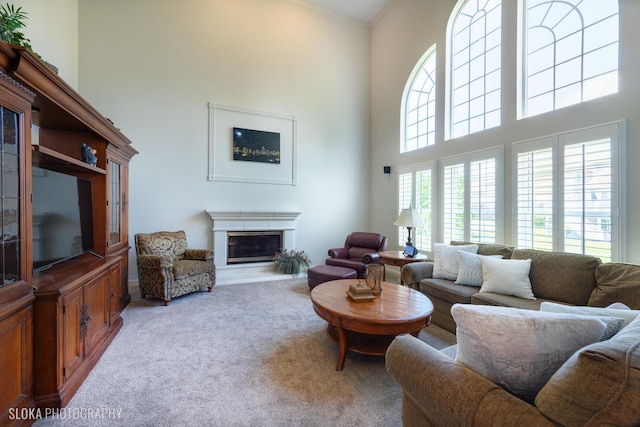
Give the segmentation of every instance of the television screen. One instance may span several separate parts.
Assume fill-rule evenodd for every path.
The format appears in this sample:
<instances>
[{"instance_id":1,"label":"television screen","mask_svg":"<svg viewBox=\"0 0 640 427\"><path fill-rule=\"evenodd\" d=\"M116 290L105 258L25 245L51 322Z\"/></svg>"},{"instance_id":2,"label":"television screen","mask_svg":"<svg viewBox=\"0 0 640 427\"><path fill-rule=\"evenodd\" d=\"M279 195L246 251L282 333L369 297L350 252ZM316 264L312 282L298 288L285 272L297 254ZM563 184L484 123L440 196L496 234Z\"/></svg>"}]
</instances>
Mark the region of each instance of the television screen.
<instances>
[{"instance_id":1,"label":"television screen","mask_svg":"<svg viewBox=\"0 0 640 427\"><path fill-rule=\"evenodd\" d=\"M32 181L33 237L33 265L34 271L43 270L55 264L77 256L93 249L92 184L90 180L34 166Z\"/></svg>"}]
</instances>

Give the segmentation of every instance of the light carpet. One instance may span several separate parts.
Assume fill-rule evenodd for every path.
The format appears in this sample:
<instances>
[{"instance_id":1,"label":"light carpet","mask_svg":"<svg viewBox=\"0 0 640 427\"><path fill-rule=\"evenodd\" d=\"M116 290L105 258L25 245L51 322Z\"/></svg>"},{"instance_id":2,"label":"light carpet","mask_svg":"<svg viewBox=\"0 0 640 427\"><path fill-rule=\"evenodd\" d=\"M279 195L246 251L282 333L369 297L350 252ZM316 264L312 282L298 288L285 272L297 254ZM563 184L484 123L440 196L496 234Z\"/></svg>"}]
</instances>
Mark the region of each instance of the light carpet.
<instances>
[{"instance_id":1,"label":"light carpet","mask_svg":"<svg viewBox=\"0 0 640 427\"><path fill-rule=\"evenodd\" d=\"M325 333L326 324L313 310L305 278L288 280L217 286L210 293L201 292L174 299L167 308L158 299L141 300L137 287L132 289L132 303L123 311L124 326L62 413L65 419L51 417L35 422L36 426L241 426L401 426L401 389L386 372L384 358L349 353L343 371L335 371L338 349ZM454 336L433 325L420 332L420 337L438 349L455 343Z\"/></svg>"}]
</instances>

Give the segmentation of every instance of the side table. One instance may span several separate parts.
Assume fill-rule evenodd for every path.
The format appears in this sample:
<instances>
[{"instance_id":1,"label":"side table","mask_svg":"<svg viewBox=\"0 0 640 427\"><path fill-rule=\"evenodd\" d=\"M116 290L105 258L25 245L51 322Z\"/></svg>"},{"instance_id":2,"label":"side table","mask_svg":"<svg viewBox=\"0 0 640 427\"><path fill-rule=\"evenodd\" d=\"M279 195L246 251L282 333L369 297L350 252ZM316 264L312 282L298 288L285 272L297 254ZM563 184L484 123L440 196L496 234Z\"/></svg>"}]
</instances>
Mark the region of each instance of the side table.
<instances>
[{"instance_id":1,"label":"side table","mask_svg":"<svg viewBox=\"0 0 640 427\"><path fill-rule=\"evenodd\" d=\"M397 266L401 268L406 264L417 262L424 262L429 260L427 256L423 254L418 254L413 257L406 256L402 251L382 251L377 253L380 258L380 262L385 268L383 274L383 281L386 280L386 266ZM404 286L401 276L400 280L400 284Z\"/></svg>"}]
</instances>

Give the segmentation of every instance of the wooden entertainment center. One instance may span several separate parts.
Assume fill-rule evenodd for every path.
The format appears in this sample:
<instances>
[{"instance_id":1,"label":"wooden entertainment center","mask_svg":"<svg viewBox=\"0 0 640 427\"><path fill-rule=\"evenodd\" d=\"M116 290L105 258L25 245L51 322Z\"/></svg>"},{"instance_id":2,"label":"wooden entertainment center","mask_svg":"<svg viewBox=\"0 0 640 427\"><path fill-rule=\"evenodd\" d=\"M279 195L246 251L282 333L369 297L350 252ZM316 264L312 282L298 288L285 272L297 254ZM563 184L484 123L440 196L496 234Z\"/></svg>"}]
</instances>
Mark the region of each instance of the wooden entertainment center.
<instances>
[{"instance_id":1,"label":"wooden entertainment center","mask_svg":"<svg viewBox=\"0 0 640 427\"><path fill-rule=\"evenodd\" d=\"M131 147L131 141L33 53L23 48L0 42L0 146L2 239L0 243L0 261L3 267L0 290L0 425L28 425L32 422L14 416L26 408L60 408L67 404L122 326L121 312L131 300L128 290L128 163L137 151ZM39 240L40 218L34 218L32 207L32 166L39 166L39 170L60 172L90 181L92 191L91 214L93 249L34 273L34 247ZM97 149L97 165L82 162L81 147L83 143Z\"/></svg>"}]
</instances>

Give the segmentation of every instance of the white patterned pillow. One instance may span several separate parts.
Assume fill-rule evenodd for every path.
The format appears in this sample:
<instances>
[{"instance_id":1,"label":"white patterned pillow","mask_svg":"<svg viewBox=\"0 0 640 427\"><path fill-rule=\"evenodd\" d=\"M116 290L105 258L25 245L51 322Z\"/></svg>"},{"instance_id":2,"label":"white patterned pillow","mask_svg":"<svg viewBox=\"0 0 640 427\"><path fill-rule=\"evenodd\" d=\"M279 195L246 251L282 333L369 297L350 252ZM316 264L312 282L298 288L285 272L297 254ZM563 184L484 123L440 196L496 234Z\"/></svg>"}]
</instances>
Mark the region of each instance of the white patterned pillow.
<instances>
[{"instance_id":1,"label":"white patterned pillow","mask_svg":"<svg viewBox=\"0 0 640 427\"><path fill-rule=\"evenodd\" d=\"M483 275L483 283L479 292L486 292L507 295L511 295L527 299L535 300L536 298L533 293L529 276L531 264L531 259L522 260L512 259L498 259L487 257L481 257L480 261L482 265Z\"/></svg>"},{"instance_id":2,"label":"white patterned pillow","mask_svg":"<svg viewBox=\"0 0 640 427\"><path fill-rule=\"evenodd\" d=\"M433 272L432 274L433 278L438 278L452 280L456 280L458 273L458 251L464 251L472 253L477 253L478 248L478 244L460 245L450 245L439 243L433 243L434 263Z\"/></svg>"},{"instance_id":3,"label":"white patterned pillow","mask_svg":"<svg viewBox=\"0 0 640 427\"><path fill-rule=\"evenodd\" d=\"M540 311L560 313L567 313L587 315L598 316L604 316L619 317L623 319L622 329L634 320L640 315L640 310L621 309L606 307L574 306L567 305L549 302L542 302L540 306Z\"/></svg>"},{"instance_id":4,"label":"white patterned pillow","mask_svg":"<svg viewBox=\"0 0 640 427\"><path fill-rule=\"evenodd\" d=\"M482 286L483 280L483 272L480 258L484 255L475 254L462 251L458 251L458 275L455 282L456 284L479 287ZM503 259L502 255L489 255L489 257Z\"/></svg>"},{"instance_id":5,"label":"white patterned pillow","mask_svg":"<svg viewBox=\"0 0 640 427\"><path fill-rule=\"evenodd\" d=\"M456 361L462 364L528 402L533 402L537 393L572 354L583 347L601 340L607 327L605 319L599 317L560 313L544 312L506 307L465 304L454 304L450 310L457 325L456 335L457 343ZM622 318L614 318L618 325L622 324Z\"/></svg>"}]
</instances>

